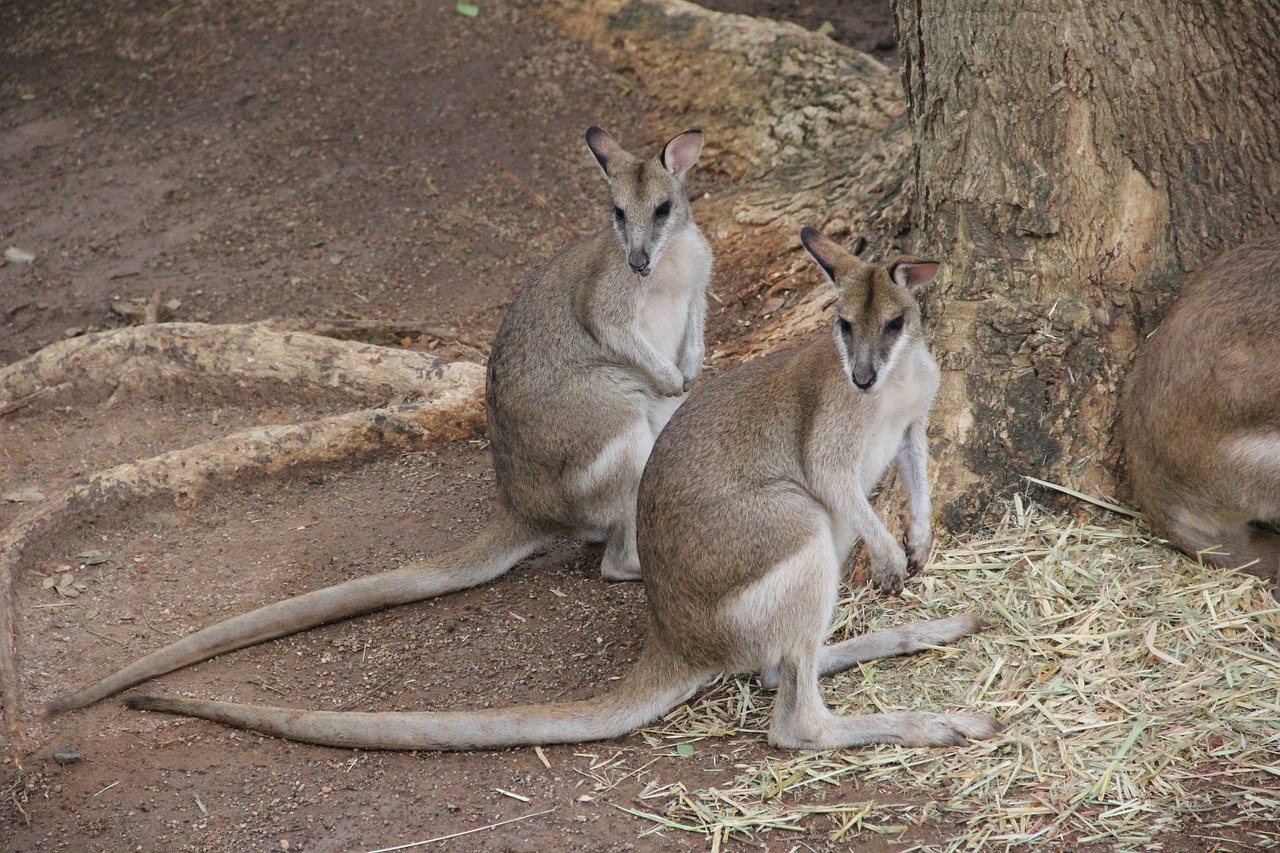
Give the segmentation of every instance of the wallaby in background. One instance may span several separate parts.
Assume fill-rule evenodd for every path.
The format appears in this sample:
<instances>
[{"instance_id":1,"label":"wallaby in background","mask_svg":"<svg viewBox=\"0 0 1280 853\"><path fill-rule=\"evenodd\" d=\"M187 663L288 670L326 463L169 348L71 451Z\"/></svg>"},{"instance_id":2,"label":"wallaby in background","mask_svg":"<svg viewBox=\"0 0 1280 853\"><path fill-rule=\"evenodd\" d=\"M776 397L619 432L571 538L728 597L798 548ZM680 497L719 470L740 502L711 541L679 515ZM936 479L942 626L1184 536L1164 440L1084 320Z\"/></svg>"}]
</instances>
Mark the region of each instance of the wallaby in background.
<instances>
[{"instance_id":1,"label":"wallaby in background","mask_svg":"<svg viewBox=\"0 0 1280 853\"><path fill-rule=\"evenodd\" d=\"M1280 522L1280 232L1227 253L1205 265L1185 282L1166 318L1142 346L1122 398L1121 429L1135 501L1142 508L1153 530L1189 555L1219 567L1239 568L1280 582L1280 536L1273 527Z\"/></svg>"},{"instance_id":2,"label":"wallaby in background","mask_svg":"<svg viewBox=\"0 0 1280 853\"><path fill-rule=\"evenodd\" d=\"M833 337L738 367L702 385L675 415L653 449L639 492L638 539L650 614L646 643L633 669L601 698L495 710L406 713L321 712L166 697L131 696L130 707L192 715L297 740L346 747L393 749L468 749L583 741L620 736L662 715L719 672L759 671L778 691L768 740L781 748L823 749L887 742L916 746L953 745L996 734L998 726L987 716L914 712L842 717L831 714L820 694L818 677L867 661L952 641L979 630L982 622L967 613L886 630L823 646L837 598L842 565L859 538L870 550L873 580L881 589L900 590L907 572L925 562L931 545L925 428L940 374L923 340L915 292L936 275L937 262L903 259L881 269L862 262L813 229L804 229L801 240L832 279L838 291ZM867 495L894 460L907 483L911 516L906 555L870 506Z\"/></svg>"},{"instance_id":3,"label":"wallaby in background","mask_svg":"<svg viewBox=\"0 0 1280 853\"><path fill-rule=\"evenodd\" d=\"M487 369L486 408L499 499L491 522L472 542L446 554L288 599L208 627L145 657L93 685L50 703L54 713L84 706L147 679L223 653L331 621L478 585L501 575L526 556L559 536L606 543L601 572L609 580L638 580L641 570L635 542L635 503L641 475L653 443L703 369L706 296L714 262L710 246L694 222L683 181L703 149L703 134L695 129L677 135L652 159L642 161L625 152L606 131L592 126L585 141L607 178L612 201L611 224L561 251L528 280L508 310L495 338Z\"/></svg>"}]
</instances>

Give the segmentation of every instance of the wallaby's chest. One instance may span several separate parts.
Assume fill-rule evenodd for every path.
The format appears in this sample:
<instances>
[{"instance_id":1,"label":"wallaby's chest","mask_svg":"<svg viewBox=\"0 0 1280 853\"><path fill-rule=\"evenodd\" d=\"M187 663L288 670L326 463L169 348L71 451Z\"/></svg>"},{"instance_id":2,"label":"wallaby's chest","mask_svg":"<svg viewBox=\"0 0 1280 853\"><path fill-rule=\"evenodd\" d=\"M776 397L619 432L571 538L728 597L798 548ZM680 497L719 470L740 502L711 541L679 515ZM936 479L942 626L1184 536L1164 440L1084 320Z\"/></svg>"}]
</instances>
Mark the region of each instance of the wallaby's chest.
<instances>
[{"instance_id":1,"label":"wallaby's chest","mask_svg":"<svg viewBox=\"0 0 1280 853\"><path fill-rule=\"evenodd\" d=\"M638 307L637 322L640 334L658 351L672 360L676 360L687 329L691 302L703 298L710 274L711 262L709 251L698 235L681 235L672 241L644 287Z\"/></svg>"},{"instance_id":2,"label":"wallaby's chest","mask_svg":"<svg viewBox=\"0 0 1280 853\"><path fill-rule=\"evenodd\" d=\"M906 430L914 422L927 418L937 389L938 373L936 366L927 352L904 353L905 358L888 385L875 392L874 397L851 397L849 409L831 413L838 422L831 430L832 446L825 450L829 458L837 459L848 487L868 493L874 489L894 461L903 441Z\"/></svg>"}]
</instances>

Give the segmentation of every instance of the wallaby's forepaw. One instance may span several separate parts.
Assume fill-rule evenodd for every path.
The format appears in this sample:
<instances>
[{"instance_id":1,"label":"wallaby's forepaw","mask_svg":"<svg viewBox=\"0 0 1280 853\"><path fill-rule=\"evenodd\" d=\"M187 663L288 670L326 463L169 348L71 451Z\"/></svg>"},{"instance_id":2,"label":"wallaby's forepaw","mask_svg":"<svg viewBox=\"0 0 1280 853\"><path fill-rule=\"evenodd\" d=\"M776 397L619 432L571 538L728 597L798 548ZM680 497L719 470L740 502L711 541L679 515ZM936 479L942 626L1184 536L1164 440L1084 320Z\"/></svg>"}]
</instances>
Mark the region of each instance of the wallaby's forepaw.
<instances>
[{"instance_id":1,"label":"wallaby's forepaw","mask_svg":"<svg viewBox=\"0 0 1280 853\"><path fill-rule=\"evenodd\" d=\"M926 531L922 534L909 536L907 544L907 565L906 572L908 577L916 576L927 564L932 552L933 539L931 531Z\"/></svg>"},{"instance_id":2,"label":"wallaby's forepaw","mask_svg":"<svg viewBox=\"0 0 1280 853\"><path fill-rule=\"evenodd\" d=\"M703 371L703 363L704 355L700 353L695 356L690 356L680 363L679 369L683 379L684 391L687 393L699 377Z\"/></svg>"},{"instance_id":3,"label":"wallaby's forepaw","mask_svg":"<svg viewBox=\"0 0 1280 853\"><path fill-rule=\"evenodd\" d=\"M896 548L882 560L873 558L871 568L871 578L874 585L882 592L889 594L897 594L902 591L908 572L908 560L906 554L901 550Z\"/></svg>"},{"instance_id":4,"label":"wallaby's forepaw","mask_svg":"<svg viewBox=\"0 0 1280 853\"><path fill-rule=\"evenodd\" d=\"M678 371L673 369L670 373L654 377L655 388L659 394L668 397L682 396L687 390L686 380Z\"/></svg>"}]
</instances>

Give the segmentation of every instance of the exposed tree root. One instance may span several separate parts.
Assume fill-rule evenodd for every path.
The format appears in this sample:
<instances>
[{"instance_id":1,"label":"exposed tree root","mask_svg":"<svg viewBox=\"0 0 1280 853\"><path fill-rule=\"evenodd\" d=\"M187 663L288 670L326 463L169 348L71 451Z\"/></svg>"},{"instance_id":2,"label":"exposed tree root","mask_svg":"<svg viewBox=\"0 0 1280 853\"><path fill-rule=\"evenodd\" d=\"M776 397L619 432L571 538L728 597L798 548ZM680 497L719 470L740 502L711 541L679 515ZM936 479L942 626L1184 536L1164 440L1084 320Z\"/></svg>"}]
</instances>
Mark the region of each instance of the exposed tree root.
<instances>
[{"instance_id":1,"label":"exposed tree root","mask_svg":"<svg viewBox=\"0 0 1280 853\"><path fill-rule=\"evenodd\" d=\"M305 333L280 331L261 325L215 325L196 323L161 323L111 330L55 343L19 362L0 369L0 409L54 385L80 389L135 389L166 380L197 377L230 377L238 380L277 382L303 389L337 390L366 401L384 400L395 395L436 392L457 383L467 384L480 368L472 364L448 362L424 352L344 342Z\"/></svg>"},{"instance_id":2,"label":"exposed tree root","mask_svg":"<svg viewBox=\"0 0 1280 853\"><path fill-rule=\"evenodd\" d=\"M398 339L405 337L427 337L441 342L457 344L481 357L487 357L489 346L488 342L467 333L438 326L426 321L399 320L355 319L342 320L299 318L283 318L262 321L254 325L285 332L300 332L345 340L373 337L389 337Z\"/></svg>"},{"instance_id":3,"label":"exposed tree root","mask_svg":"<svg viewBox=\"0 0 1280 853\"><path fill-rule=\"evenodd\" d=\"M259 326L208 326L200 324L161 324L117 330L55 344L0 372L0 395L13 405L65 386L115 382L116 387L133 387L160 377L183 375L192 380L214 376L249 377L324 388L339 387L357 397L426 395L420 402L366 409L297 424L253 428L198 445L123 464L77 481L64 491L24 513L0 535L0 685L11 754L19 760L25 748L15 634L13 577L28 543L74 517L104 507L166 493L187 504L216 481L248 478L293 467L367 458L389 450L412 451L474 435L483 428L483 367L467 363L449 363L418 353L361 344L348 344L304 334L279 332Z\"/></svg>"}]
</instances>

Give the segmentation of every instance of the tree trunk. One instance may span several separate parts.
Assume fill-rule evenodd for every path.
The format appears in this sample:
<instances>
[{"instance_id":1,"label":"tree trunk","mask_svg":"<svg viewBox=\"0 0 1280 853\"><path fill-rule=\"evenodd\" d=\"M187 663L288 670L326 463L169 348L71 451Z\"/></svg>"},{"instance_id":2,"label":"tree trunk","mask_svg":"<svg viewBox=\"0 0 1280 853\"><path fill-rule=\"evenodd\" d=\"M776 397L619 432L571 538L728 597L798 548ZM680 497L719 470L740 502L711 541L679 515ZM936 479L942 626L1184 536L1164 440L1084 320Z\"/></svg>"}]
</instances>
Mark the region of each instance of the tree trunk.
<instances>
[{"instance_id":1,"label":"tree trunk","mask_svg":"<svg viewBox=\"0 0 1280 853\"><path fill-rule=\"evenodd\" d=\"M1275 115L1280 75L1280 8L1273 3L1193 4L1174 0L1004 4L962 0L895 0L903 79L915 144L919 250L947 262L926 305L944 378L936 418L940 503L947 527L959 527L1028 474L1103 496L1115 492L1118 451L1112 436L1118 390L1138 340L1152 329L1186 273L1219 251L1275 227L1280 218L1280 128Z\"/></svg>"}]
</instances>

